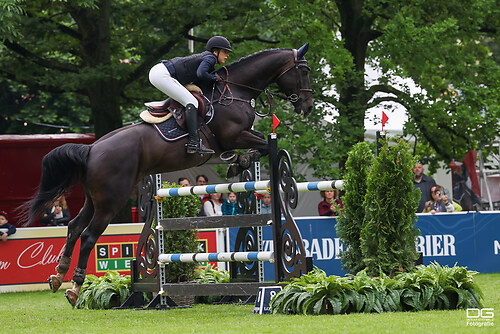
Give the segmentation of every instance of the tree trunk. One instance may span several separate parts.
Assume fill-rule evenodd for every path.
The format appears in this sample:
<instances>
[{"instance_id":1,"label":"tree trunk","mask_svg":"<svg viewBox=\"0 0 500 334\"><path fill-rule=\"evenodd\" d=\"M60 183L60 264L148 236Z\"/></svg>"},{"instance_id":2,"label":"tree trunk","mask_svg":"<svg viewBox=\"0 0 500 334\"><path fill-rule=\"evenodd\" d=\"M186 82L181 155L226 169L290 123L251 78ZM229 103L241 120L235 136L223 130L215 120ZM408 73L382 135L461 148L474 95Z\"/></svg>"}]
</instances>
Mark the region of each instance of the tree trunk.
<instances>
[{"instance_id":1,"label":"tree trunk","mask_svg":"<svg viewBox=\"0 0 500 334\"><path fill-rule=\"evenodd\" d=\"M94 124L94 131L97 139L111 131L122 126L120 106L119 100L120 96L121 86L117 80L113 78L113 74L111 66L110 4L110 0L100 0L97 9L84 8L76 7L71 9L71 13L78 25L79 31L82 37L81 48L81 54L85 68L84 70L88 72L88 79L91 83L87 91L91 107Z\"/></svg>"},{"instance_id":2,"label":"tree trunk","mask_svg":"<svg viewBox=\"0 0 500 334\"><path fill-rule=\"evenodd\" d=\"M89 92L89 96L96 139L101 137L113 130L122 126L122 122L119 97L119 88L117 88L118 84L111 79L104 79L97 82Z\"/></svg>"},{"instance_id":3,"label":"tree trunk","mask_svg":"<svg viewBox=\"0 0 500 334\"><path fill-rule=\"evenodd\" d=\"M341 105L339 109L338 134L339 134L340 147L344 147L343 157L340 163L340 167L344 169L347 158L347 153L353 145L364 140L364 121L366 110L366 104L360 101L365 101L366 90L364 80L365 68L365 61L373 18L369 16L363 10L364 4L364 0L337 0L337 5L339 10L341 21L341 26L340 30L345 48L349 51L353 58L353 66L352 71L346 73L346 79L344 84L339 89L339 101Z\"/></svg>"},{"instance_id":4,"label":"tree trunk","mask_svg":"<svg viewBox=\"0 0 500 334\"><path fill-rule=\"evenodd\" d=\"M83 60L84 67L83 71L87 73L90 84L86 85L91 108L94 125L94 132L97 139L112 131L122 126L122 122L120 104L120 93L123 87L118 80L114 78L111 65L111 50L110 11L110 0L100 0L97 9L81 8L73 8L71 11L72 16L78 24L79 31L82 37L81 48L80 52ZM130 200L127 204L118 214L112 222L132 222L131 210Z\"/></svg>"}]
</instances>

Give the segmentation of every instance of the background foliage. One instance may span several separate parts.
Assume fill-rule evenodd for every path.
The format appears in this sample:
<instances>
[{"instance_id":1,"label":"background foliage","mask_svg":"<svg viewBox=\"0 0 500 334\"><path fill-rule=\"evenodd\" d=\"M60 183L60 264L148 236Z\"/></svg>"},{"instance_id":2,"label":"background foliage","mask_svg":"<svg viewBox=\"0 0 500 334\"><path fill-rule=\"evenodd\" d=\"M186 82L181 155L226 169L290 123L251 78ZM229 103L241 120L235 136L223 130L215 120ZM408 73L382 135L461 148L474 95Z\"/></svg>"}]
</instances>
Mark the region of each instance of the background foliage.
<instances>
[{"instance_id":1,"label":"background foliage","mask_svg":"<svg viewBox=\"0 0 500 334\"><path fill-rule=\"evenodd\" d=\"M235 51L231 61L261 49L273 47L298 47L306 41L312 42L307 58L313 70L311 76L316 108L310 117L302 120L289 112L291 106L278 104L281 126L278 130L284 146L294 147L292 160L308 164L318 177L340 177L336 165L343 167L350 147L364 139L364 122L368 110L375 107L409 114L404 132L417 138L416 153L434 169L440 161L447 165L451 159L462 160L468 150L488 145L498 134L500 84L498 33L500 10L496 0L446 1L415 0L403 2L394 0L339 0L330 2L318 1L278 0L215 2L208 3L200 0L170 1L82 0L78 1L34 0L5 0L0 6L0 40L1 105L0 131L7 133L45 132L50 130L29 124L25 127L17 119L70 126L73 131L89 131L81 126L92 126L98 138L128 121L136 120L143 101L164 98L147 82L148 69L160 60L187 54L187 39L195 40L195 52L202 52L206 39L215 34L225 35L232 41ZM270 120L265 119L259 127L269 133ZM368 65L378 76L377 80L367 76ZM187 32L193 28L194 36L190 37Z\"/></svg>"}]
</instances>

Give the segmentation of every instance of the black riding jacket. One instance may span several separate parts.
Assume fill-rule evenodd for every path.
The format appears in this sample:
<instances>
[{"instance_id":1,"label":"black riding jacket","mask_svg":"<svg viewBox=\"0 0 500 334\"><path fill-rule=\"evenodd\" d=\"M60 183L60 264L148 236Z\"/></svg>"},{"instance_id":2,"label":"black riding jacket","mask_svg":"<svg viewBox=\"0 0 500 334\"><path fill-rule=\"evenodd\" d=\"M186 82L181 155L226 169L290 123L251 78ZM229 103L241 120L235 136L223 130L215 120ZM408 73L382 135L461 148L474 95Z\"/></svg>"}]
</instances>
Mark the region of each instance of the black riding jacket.
<instances>
[{"instance_id":1,"label":"black riding jacket","mask_svg":"<svg viewBox=\"0 0 500 334\"><path fill-rule=\"evenodd\" d=\"M178 80L183 85L190 84L188 83L200 84L200 81L206 81L210 82L216 81L216 76L212 73L217 60L216 56L208 51L202 53L184 57L177 57L170 60L162 60L162 62L168 69L172 77Z\"/></svg>"}]
</instances>

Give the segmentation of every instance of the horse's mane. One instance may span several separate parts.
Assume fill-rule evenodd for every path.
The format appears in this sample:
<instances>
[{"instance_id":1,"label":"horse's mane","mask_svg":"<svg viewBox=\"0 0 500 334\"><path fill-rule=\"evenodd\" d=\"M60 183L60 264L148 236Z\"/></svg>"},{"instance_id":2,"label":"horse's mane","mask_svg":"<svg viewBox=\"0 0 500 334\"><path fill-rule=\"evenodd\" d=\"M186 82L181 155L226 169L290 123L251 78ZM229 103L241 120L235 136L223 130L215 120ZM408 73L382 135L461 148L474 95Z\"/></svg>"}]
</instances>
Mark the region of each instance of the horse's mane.
<instances>
[{"instance_id":1,"label":"horse's mane","mask_svg":"<svg viewBox=\"0 0 500 334\"><path fill-rule=\"evenodd\" d=\"M292 50L293 49L285 48L278 48L276 49L267 49L259 51L256 52L247 56L243 57L236 61L227 65L228 70L229 69L233 69L245 65L248 61L252 61L255 57L256 58L270 54L277 53L288 50Z\"/></svg>"}]
</instances>

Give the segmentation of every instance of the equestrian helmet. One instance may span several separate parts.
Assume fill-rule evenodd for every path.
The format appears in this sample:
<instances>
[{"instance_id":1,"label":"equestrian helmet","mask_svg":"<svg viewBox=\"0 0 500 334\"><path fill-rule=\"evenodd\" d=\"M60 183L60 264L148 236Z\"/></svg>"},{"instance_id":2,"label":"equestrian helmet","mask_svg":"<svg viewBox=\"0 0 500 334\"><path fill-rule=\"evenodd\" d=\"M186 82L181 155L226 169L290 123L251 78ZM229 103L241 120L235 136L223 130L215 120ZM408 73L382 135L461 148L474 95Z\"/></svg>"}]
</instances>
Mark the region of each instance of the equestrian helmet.
<instances>
[{"instance_id":1,"label":"equestrian helmet","mask_svg":"<svg viewBox=\"0 0 500 334\"><path fill-rule=\"evenodd\" d=\"M211 38L207 41L206 47L206 51L210 51L215 48L218 49L224 49L230 52L232 52L231 45L230 43L225 37L221 36L215 36Z\"/></svg>"}]
</instances>

